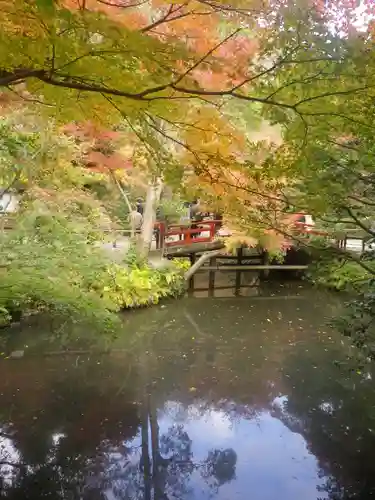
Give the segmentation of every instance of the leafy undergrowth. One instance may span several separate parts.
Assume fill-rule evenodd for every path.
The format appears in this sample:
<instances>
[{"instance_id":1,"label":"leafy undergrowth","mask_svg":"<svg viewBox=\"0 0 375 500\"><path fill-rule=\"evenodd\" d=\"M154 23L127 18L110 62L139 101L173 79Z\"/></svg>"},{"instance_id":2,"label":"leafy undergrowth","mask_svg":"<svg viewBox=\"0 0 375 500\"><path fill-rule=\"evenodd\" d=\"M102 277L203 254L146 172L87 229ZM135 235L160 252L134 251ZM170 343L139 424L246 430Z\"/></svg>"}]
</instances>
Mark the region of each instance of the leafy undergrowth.
<instances>
[{"instance_id":1,"label":"leafy undergrowth","mask_svg":"<svg viewBox=\"0 0 375 500\"><path fill-rule=\"evenodd\" d=\"M96 281L95 286L96 290L104 300L113 303L118 310L126 308L133 308L157 304L162 298L179 296L184 290L184 284L183 275L185 268L182 264L174 263L172 267L166 269L160 270L155 269L146 265L141 267L125 268L114 264L109 266L102 282Z\"/></svg>"},{"instance_id":2,"label":"leafy undergrowth","mask_svg":"<svg viewBox=\"0 0 375 500\"><path fill-rule=\"evenodd\" d=\"M339 316L332 320L332 324L340 333L349 338L352 345L355 349L354 353L359 369L370 361L375 361L375 260L373 254L368 254L363 261L366 269L357 262L336 259L317 262L309 277L314 283L342 292L349 292L343 296L349 298L345 303Z\"/></svg>"},{"instance_id":3,"label":"leafy undergrowth","mask_svg":"<svg viewBox=\"0 0 375 500\"><path fill-rule=\"evenodd\" d=\"M340 291L355 291L370 279L370 273L356 262L336 259L337 260L316 262L309 270L308 278L315 284L324 286L330 289ZM372 267L373 263L369 262L368 264Z\"/></svg>"},{"instance_id":4,"label":"leafy undergrowth","mask_svg":"<svg viewBox=\"0 0 375 500\"><path fill-rule=\"evenodd\" d=\"M182 293L184 286L183 274L186 267L186 263L174 264L165 269L157 270L134 258L122 265L111 262L96 244L100 239L100 231L95 232L95 224L89 221L86 213L84 217L74 211L74 203L69 207L68 214L60 211L51 201L47 204L38 202L33 207L29 207L19 219L14 229L1 235L0 250L0 325L5 326L23 316L41 311L45 311L62 318L67 325L72 324L83 323L100 331L113 331L119 326L120 320L116 313L123 309L145 306L158 303L162 298L177 296Z\"/></svg>"}]
</instances>

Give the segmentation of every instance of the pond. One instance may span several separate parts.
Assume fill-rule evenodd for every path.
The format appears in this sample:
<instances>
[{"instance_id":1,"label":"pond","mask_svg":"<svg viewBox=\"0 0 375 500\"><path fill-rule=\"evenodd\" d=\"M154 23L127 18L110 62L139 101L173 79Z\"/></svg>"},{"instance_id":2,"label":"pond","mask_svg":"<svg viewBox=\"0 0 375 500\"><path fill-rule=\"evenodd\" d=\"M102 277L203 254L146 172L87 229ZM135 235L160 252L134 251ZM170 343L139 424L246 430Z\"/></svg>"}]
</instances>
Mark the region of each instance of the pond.
<instances>
[{"instance_id":1,"label":"pond","mask_svg":"<svg viewBox=\"0 0 375 500\"><path fill-rule=\"evenodd\" d=\"M64 353L57 338L49 344L44 339L51 335L46 325L35 323L13 332L4 348L6 352L16 349L24 351L23 357L0 360L0 498L18 499L157 500L271 500L362 499L375 497L375 389L371 373L356 373L347 358L348 347L339 335L327 327L327 319L339 311L336 297L296 285L286 285L257 296L237 298L188 298L124 315L124 329L116 340L105 342L106 353L101 342L87 333L75 342L64 339L70 353Z\"/></svg>"}]
</instances>

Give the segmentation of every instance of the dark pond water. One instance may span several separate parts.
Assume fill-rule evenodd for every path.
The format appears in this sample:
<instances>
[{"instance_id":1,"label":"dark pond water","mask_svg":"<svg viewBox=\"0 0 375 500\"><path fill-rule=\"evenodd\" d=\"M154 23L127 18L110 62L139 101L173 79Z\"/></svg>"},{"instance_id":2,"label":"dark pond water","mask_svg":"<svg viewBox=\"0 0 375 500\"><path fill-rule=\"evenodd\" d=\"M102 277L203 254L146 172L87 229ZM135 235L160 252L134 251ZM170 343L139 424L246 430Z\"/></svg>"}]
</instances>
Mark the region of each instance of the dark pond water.
<instances>
[{"instance_id":1,"label":"dark pond water","mask_svg":"<svg viewBox=\"0 0 375 500\"><path fill-rule=\"evenodd\" d=\"M190 298L161 307L124 315L124 333L111 346L111 353L100 354L100 344L88 335L73 344L71 354L58 354L59 342L39 344L39 339L50 335L46 326L31 325L20 333L14 332L5 350L18 348L26 351L21 359L1 359L0 364L0 498L18 499L157 500L269 500L364 499L375 497L375 387L371 376L350 371L351 363L347 362L347 347L339 336L327 328L325 320L338 310L335 298L309 290L285 287L274 294L254 298L202 299Z\"/></svg>"}]
</instances>

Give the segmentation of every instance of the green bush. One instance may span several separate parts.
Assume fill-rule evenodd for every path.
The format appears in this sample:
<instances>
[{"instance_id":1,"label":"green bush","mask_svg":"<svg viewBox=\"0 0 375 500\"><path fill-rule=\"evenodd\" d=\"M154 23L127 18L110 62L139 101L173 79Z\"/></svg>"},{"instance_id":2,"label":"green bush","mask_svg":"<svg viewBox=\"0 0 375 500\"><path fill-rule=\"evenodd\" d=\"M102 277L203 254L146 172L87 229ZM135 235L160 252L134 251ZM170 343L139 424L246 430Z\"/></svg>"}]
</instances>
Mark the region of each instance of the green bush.
<instances>
[{"instance_id":1,"label":"green bush","mask_svg":"<svg viewBox=\"0 0 375 500\"><path fill-rule=\"evenodd\" d=\"M339 291L345 291L350 298L343 306L341 314L332 321L332 325L345 336L350 338L351 344L357 348L358 362L362 363L368 360L375 360L375 284L374 273L370 271L375 268L375 262L372 255L363 262L369 269L365 269L357 262L343 259L321 260L310 270L310 279L315 283Z\"/></svg>"},{"instance_id":2,"label":"green bush","mask_svg":"<svg viewBox=\"0 0 375 500\"><path fill-rule=\"evenodd\" d=\"M156 270L137 260L119 265L112 262L96 243L100 242L101 233L98 227L98 207L92 206L79 207L75 211L73 201L68 205L70 210L64 211L54 200L42 203L39 199L21 213L14 229L1 234L0 261L0 326L9 323L10 319L23 315L45 310L62 317L68 322L87 322L102 330L114 330L120 321L115 313L124 308L143 306L156 303L161 299L168 296L175 296L182 291L184 266L176 265L164 270ZM79 203L85 205L82 197Z\"/></svg>"},{"instance_id":3,"label":"green bush","mask_svg":"<svg viewBox=\"0 0 375 500\"><path fill-rule=\"evenodd\" d=\"M102 331L116 329L120 322L117 312L123 308L143 306L156 303L162 298L180 293L183 286L183 266L173 266L163 271L152 269L133 252L128 255L122 266L113 263L100 247L106 233L111 232L114 228L110 205L104 209L104 199L110 197L109 189L110 183L104 182L105 197L87 188L90 182L99 181L99 177L90 173L78 166L82 152L76 144L60 132L53 123L45 123L23 110L19 113L15 113L0 121L0 185L13 188L19 180L24 187L20 209L16 216L13 229L0 231L0 326L7 325L25 315L45 311L62 318L65 324L85 323Z\"/></svg>"},{"instance_id":4,"label":"green bush","mask_svg":"<svg viewBox=\"0 0 375 500\"><path fill-rule=\"evenodd\" d=\"M351 291L355 290L368 280L370 276L368 272L356 262L352 261L345 261L337 259L329 262L320 261L310 268L308 276L311 281L316 284L325 286L331 289L341 291Z\"/></svg>"},{"instance_id":5,"label":"green bush","mask_svg":"<svg viewBox=\"0 0 375 500\"><path fill-rule=\"evenodd\" d=\"M95 286L97 290L104 299L116 304L118 309L140 307L158 303L161 299L180 295L184 289L184 282L182 278L184 268L180 265L175 265L171 268L160 270L154 269L146 265L141 267L125 268L113 263L108 269L106 275L101 283L96 282Z\"/></svg>"}]
</instances>

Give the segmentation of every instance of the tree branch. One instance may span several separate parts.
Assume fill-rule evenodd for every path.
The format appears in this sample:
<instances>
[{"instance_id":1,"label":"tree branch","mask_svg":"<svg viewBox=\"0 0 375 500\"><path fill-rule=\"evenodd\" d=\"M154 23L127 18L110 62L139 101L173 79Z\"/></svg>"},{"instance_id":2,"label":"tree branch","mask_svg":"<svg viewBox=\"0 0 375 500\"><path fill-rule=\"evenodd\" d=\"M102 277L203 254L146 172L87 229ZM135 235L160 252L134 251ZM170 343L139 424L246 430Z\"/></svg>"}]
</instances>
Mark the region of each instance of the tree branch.
<instances>
[{"instance_id":1,"label":"tree branch","mask_svg":"<svg viewBox=\"0 0 375 500\"><path fill-rule=\"evenodd\" d=\"M0 466L4 465L8 466L22 470L26 469L26 465L22 464L14 463L9 461L1 460L0 462Z\"/></svg>"},{"instance_id":2,"label":"tree branch","mask_svg":"<svg viewBox=\"0 0 375 500\"><path fill-rule=\"evenodd\" d=\"M219 48L223 45L229 40L238 34L241 30L241 27L233 32L213 47L202 57L192 66L188 69L181 75L175 80L171 86L173 88L180 82L190 73L195 69Z\"/></svg>"},{"instance_id":3,"label":"tree branch","mask_svg":"<svg viewBox=\"0 0 375 500\"><path fill-rule=\"evenodd\" d=\"M371 202L369 201L354 195L348 195L348 198L358 202L364 205L371 206L375 206L375 202Z\"/></svg>"},{"instance_id":4,"label":"tree branch","mask_svg":"<svg viewBox=\"0 0 375 500\"><path fill-rule=\"evenodd\" d=\"M186 17L190 15L197 14L192 11L187 12L174 15L175 14L186 6L187 6L189 2L185 2L185 3L178 6L177 7L173 4L172 3L165 15L158 19L154 22L140 29L140 32L145 33L150 31L162 24L169 23L182 18ZM205 15L211 13L199 13L199 15ZM172 16L174 17L169 17Z\"/></svg>"},{"instance_id":5,"label":"tree branch","mask_svg":"<svg viewBox=\"0 0 375 500\"><path fill-rule=\"evenodd\" d=\"M358 226L370 235L370 236L375 237L375 232L373 231L368 227L356 216L351 208L347 206L342 206L341 208L348 213L348 214L355 222Z\"/></svg>"},{"instance_id":6,"label":"tree branch","mask_svg":"<svg viewBox=\"0 0 375 500\"><path fill-rule=\"evenodd\" d=\"M139 2L132 3L126 4L125 2L115 3L104 0L97 0L99 4L100 3L111 7L115 7L123 9L129 8L136 7L143 5L149 2L149 0L142 0Z\"/></svg>"},{"instance_id":7,"label":"tree branch","mask_svg":"<svg viewBox=\"0 0 375 500\"><path fill-rule=\"evenodd\" d=\"M162 96L152 95L169 89L190 97L230 97L250 102L254 102L269 106L274 106L295 111L300 117L315 116L328 116L340 118L368 127L373 128L370 124L361 122L353 118L339 113L319 112L307 112L297 109L303 104L320 98L351 94L363 91L373 86L360 87L344 91L330 92L304 99L292 104L280 101L276 101L267 97L259 97L236 92L238 85L230 89L216 91L185 87L179 84L183 78L196 68L219 47L240 30L236 30L204 55L195 64L180 75L175 80L136 92L131 92L89 81L85 78L77 76L73 77L67 74L62 74L58 71L27 69L17 69L12 72L0 71L0 86L7 86L29 78L36 78L48 85L76 90L78 91L99 93L103 95L123 97L128 99L142 101L151 101L155 99L178 97L167 95ZM281 61L277 64L293 64L310 62L316 59L311 60L291 61ZM264 72L251 78L259 78Z\"/></svg>"},{"instance_id":8,"label":"tree branch","mask_svg":"<svg viewBox=\"0 0 375 500\"><path fill-rule=\"evenodd\" d=\"M345 96L353 93L362 92L375 87L375 85L367 85L365 86L341 91L337 91L324 93L319 95L306 98L294 104L295 109L296 108L301 105L315 100L327 97L341 96Z\"/></svg>"},{"instance_id":9,"label":"tree branch","mask_svg":"<svg viewBox=\"0 0 375 500\"><path fill-rule=\"evenodd\" d=\"M25 79L33 77L37 77L44 74L44 70L22 69L16 69L11 72L4 69L0 69L0 86L6 87L7 86L21 82Z\"/></svg>"}]
</instances>

